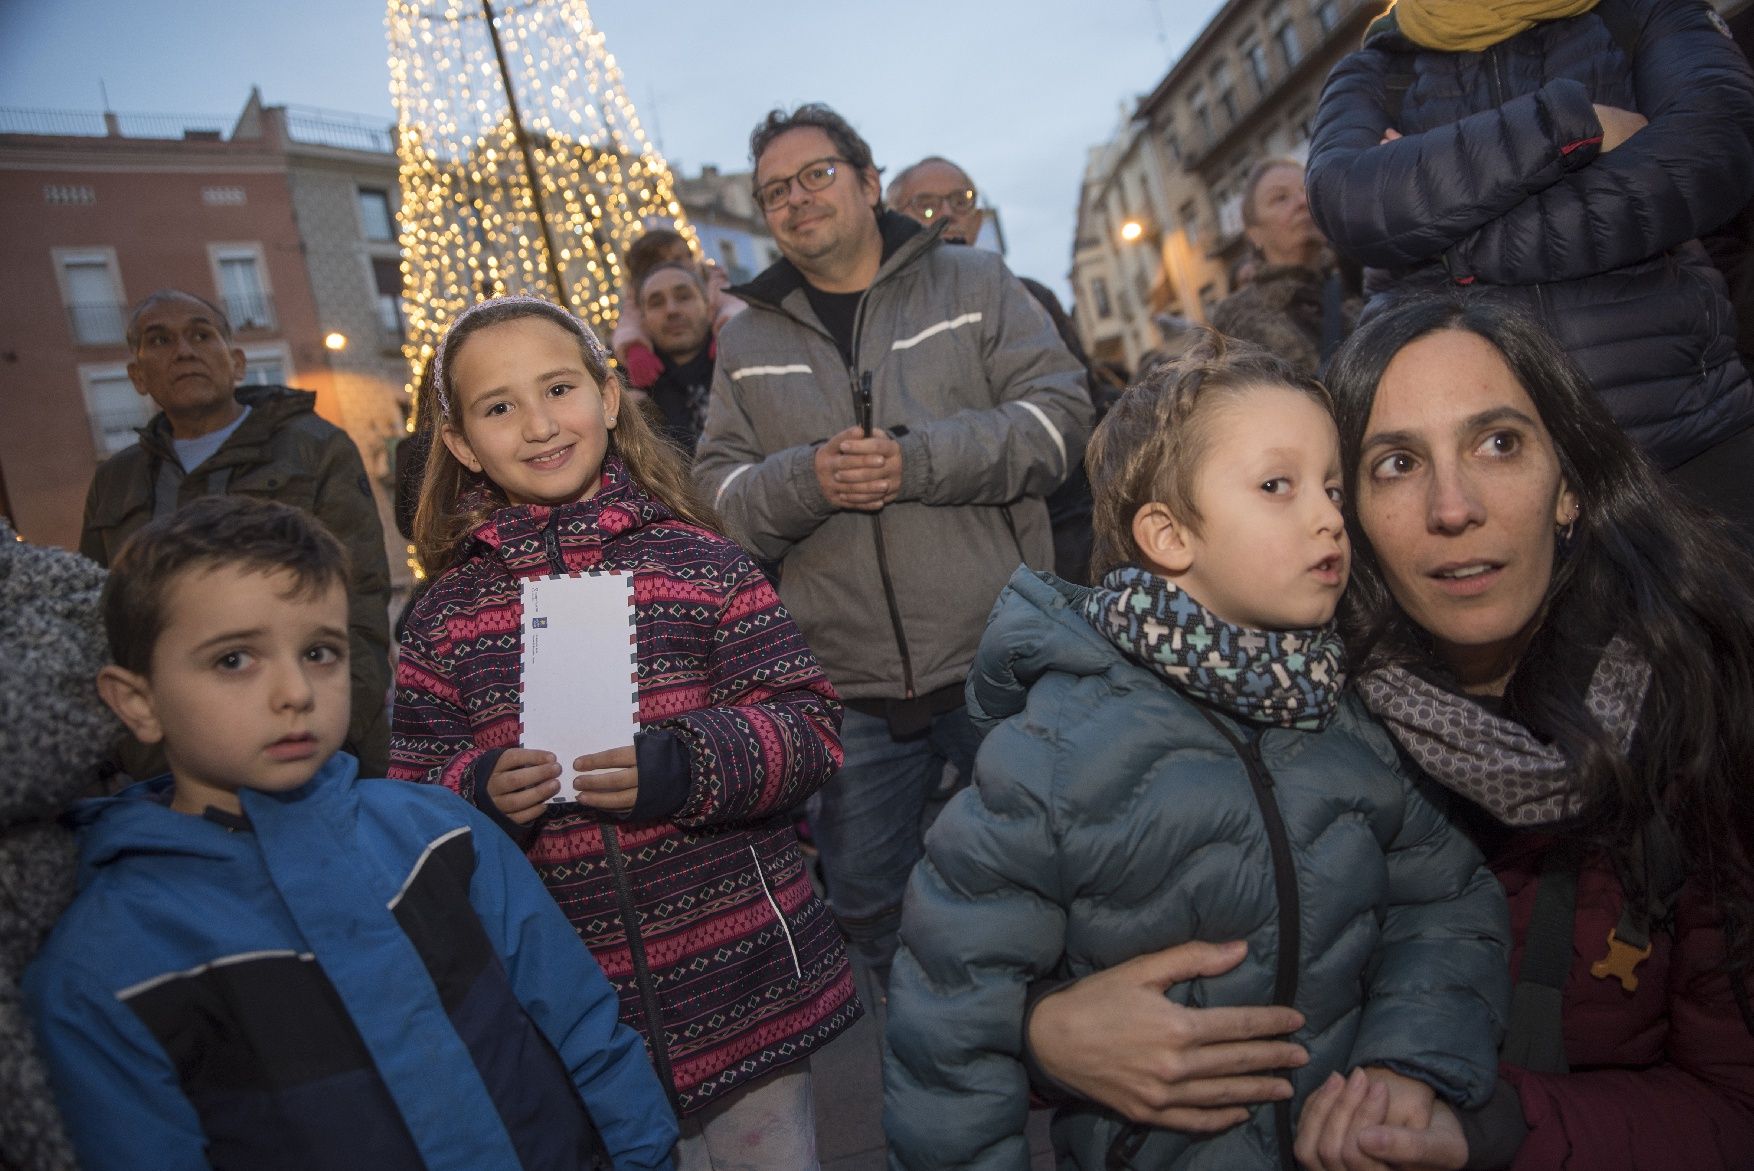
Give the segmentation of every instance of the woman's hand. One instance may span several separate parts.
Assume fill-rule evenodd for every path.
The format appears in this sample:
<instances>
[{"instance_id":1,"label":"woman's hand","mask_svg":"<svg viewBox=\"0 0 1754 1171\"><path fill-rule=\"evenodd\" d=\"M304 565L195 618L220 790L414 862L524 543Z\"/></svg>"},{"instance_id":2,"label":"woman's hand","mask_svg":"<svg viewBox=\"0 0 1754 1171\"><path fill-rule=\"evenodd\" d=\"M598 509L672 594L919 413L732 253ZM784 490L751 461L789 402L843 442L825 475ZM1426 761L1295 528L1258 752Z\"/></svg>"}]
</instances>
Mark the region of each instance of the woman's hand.
<instances>
[{"instance_id":1,"label":"woman's hand","mask_svg":"<svg viewBox=\"0 0 1754 1171\"><path fill-rule=\"evenodd\" d=\"M1437 1101L1430 1087L1382 1068L1357 1069L1346 1079L1335 1073L1307 1099L1298 1123L1294 1154L1305 1171L1457 1171L1465 1165L1469 1151L1455 1115L1448 1105Z\"/></svg>"},{"instance_id":2,"label":"woman's hand","mask_svg":"<svg viewBox=\"0 0 1754 1171\"><path fill-rule=\"evenodd\" d=\"M1617 107L1595 104L1593 109L1603 130L1603 138L1600 151L1605 154L1616 148L1648 124L1648 120L1640 114Z\"/></svg>"},{"instance_id":3,"label":"woman's hand","mask_svg":"<svg viewBox=\"0 0 1754 1171\"><path fill-rule=\"evenodd\" d=\"M1245 1121L1249 1105L1291 1097L1290 1082L1269 1071L1303 1066L1309 1058L1302 1046L1278 1039L1302 1026L1303 1016L1290 1008L1271 1006L1188 1008L1175 1004L1163 995L1173 984L1229 972L1245 957L1246 944L1191 942L1136 958L1085 978L1040 1000L1029 1019L1027 1043L1041 1069L1081 1096L1115 1110L1134 1121L1194 1133L1212 1133Z\"/></svg>"},{"instance_id":4,"label":"woman's hand","mask_svg":"<svg viewBox=\"0 0 1754 1171\"><path fill-rule=\"evenodd\" d=\"M526 825L540 817L546 802L559 791L560 765L552 752L512 747L501 752L487 781L487 791L495 806L506 818L519 825Z\"/></svg>"},{"instance_id":5,"label":"woman's hand","mask_svg":"<svg viewBox=\"0 0 1754 1171\"><path fill-rule=\"evenodd\" d=\"M617 748L581 756L573 760L573 770L586 775L575 776L572 783L579 803L605 812L618 814L632 811L637 798L639 780L636 750L632 744Z\"/></svg>"}]
</instances>

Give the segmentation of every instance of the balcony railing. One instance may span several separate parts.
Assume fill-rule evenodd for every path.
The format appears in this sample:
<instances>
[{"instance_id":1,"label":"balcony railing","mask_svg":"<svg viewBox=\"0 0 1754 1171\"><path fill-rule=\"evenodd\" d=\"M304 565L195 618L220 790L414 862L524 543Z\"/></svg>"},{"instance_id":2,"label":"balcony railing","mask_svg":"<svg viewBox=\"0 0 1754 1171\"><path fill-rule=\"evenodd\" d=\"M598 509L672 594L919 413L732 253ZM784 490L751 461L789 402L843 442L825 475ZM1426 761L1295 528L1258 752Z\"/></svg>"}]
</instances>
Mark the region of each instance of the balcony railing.
<instances>
[{"instance_id":1,"label":"balcony railing","mask_svg":"<svg viewBox=\"0 0 1754 1171\"><path fill-rule=\"evenodd\" d=\"M276 318L273 298L265 292L256 291L243 293L227 293L222 297L223 305L232 327L236 331L273 331L276 327Z\"/></svg>"},{"instance_id":2,"label":"balcony railing","mask_svg":"<svg viewBox=\"0 0 1754 1171\"><path fill-rule=\"evenodd\" d=\"M125 306L114 301L72 303L66 306L71 331L76 345L87 346L122 345L125 340Z\"/></svg>"}]
</instances>

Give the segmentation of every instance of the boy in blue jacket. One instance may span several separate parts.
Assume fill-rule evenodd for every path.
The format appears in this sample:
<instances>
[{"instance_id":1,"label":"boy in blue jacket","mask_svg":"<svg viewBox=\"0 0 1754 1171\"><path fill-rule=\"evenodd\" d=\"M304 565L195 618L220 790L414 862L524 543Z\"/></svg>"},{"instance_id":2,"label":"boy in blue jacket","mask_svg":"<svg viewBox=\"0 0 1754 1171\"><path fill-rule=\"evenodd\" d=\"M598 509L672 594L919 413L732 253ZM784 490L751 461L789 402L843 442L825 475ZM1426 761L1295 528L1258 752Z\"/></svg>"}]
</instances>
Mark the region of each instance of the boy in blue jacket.
<instances>
[{"instance_id":1,"label":"boy in blue jacket","mask_svg":"<svg viewBox=\"0 0 1754 1171\"><path fill-rule=\"evenodd\" d=\"M1383 1087L1390 1117L1428 1117L1435 1097L1474 1106L1490 1096L1508 993L1506 899L1475 849L1399 772L1390 740L1344 692L1343 653L1331 622L1350 568L1338 440L1324 388L1263 350L1210 335L1179 362L1129 389L1098 429L1088 451L1100 586L1091 590L1020 568L996 604L967 685L970 715L987 730L970 787L946 805L909 884L890 992L883 1115L892 1166L1027 1169L1027 1006L1031 985L1079 979L1178 944L1247 942L1246 956L1168 989L1182 1007L1282 1006L1303 1022L1287 1039L1307 1052L1307 1064L1282 1071L1286 1086L1217 1134L1137 1125L1090 1102L1065 1102L1051 1128L1060 1167L1190 1171L1274 1171L1294 1165L1294 1125L1303 1100L1333 1073L1350 1071Z\"/></svg>"},{"instance_id":2,"label":"boy in blue jacket","mask_svg":"<svg viewBox=\"0 0 1754 1171\"><path fill-rule=\"evenodd\" d=\"M140 531L113 563L102 606L115 661L97 679L101 695L142 742L163 744L172 772L74 810L81 848L80 892L27 973L25 989L60 1106L85 1171L127 1167L579 1171L606 1154L617 1169L669 1168L678 1129L638 1036L618 1021L615 993L524 858L492 822L445 790L356 777L356 761L339 751L349 716L346 562L343 548L321 527L289 507L234 496L204 499Z\"/></svg>"}]
</instances>

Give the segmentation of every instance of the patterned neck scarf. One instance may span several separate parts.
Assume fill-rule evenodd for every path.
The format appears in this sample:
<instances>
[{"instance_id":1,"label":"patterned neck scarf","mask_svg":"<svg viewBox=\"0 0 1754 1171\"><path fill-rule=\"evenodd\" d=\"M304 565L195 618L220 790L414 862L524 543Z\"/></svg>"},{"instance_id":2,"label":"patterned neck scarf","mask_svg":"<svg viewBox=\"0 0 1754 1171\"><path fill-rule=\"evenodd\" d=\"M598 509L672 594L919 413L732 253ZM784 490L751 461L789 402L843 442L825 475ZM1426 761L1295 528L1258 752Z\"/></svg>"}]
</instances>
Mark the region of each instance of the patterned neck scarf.
<instances>
[{"instance_id":1,"label":"patterned neck scarf","mask_svg":"<svg viewBox=\"0 0 1754 1171\"><path fill-rule=\"evenodd\" d=\"M1111 571L1083 602L1083 616L1131 660L1158 674L1178 690L1246 720L1312 731L1322 730L1335 713L1344 683L1343 646L1332 624L1313 629L1273 631L1236 626L1213 614L1185 591L1140 567L1124 566Z\"/></svg>"},{"instance_id":2,"label":"patterned neck scarf","mask_svg":"<svg viewBox=\"0 0 1754 1171\"><path fill-rule=\"evenodd\" d=\"M1490 713L1477 703L1398 666L1369 671L1358 682L1363 699L1415 762L1438 783L1474 801L1507 827L1528 827L1563 821L1581 812L1582 796L1573 782L1570 763L1557 747L1544 743L1519 723ZM1629 752L1650 681L1650 666L1618 635L1607 644L1584 697L1587 710L1625 753Z\"/></svg>"}]
</instances>

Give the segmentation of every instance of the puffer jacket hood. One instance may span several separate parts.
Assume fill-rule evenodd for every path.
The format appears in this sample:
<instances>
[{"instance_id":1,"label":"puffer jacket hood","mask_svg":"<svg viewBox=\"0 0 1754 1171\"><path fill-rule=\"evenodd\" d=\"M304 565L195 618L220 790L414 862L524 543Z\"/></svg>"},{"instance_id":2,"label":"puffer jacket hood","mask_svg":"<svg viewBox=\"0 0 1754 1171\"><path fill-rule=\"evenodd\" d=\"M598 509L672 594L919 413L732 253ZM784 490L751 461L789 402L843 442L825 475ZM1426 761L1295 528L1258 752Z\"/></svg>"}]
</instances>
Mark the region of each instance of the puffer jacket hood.
<instances>
[{"instance_id":1,"label":"puffer jacket hood","mask_svg":"<svg viewBox=\"0 0 1754 1171\"><path fill-rule=\"evenodd\" d=\"M221 861L245 856L246 852L214 823L171 810L172 777L166 774L132 785L113 796L78 802L69 812L66 821L78 833L79 851L78 887L81 891L89 887L101 870L135 855L180 855ZM332 762L306 785L319 785L337 762Z\"/></svg>"},{"instance_id":2,"label":"puffer jacket hood","mask_svg":"<svg viewBox=\"0 0 1754 1171\"><path fill-rule=\"evenodd\" d=\"M1102 675L1116 670L1144 672L1118 655L1113 645L1083 618L1080 609L1094 587L1074 585L1050 574L1020 573L1013 576L1005 595L996 603L965 689L970 717L984 733L1024 709L1029 689L1050 670L1078 677Z\"/></svg>"},{"instance_id":3,"label":"puffer jacket hood","mask_svg":"<svg viewBox=\"0 0 1754 1171\"><path fill-rule=\"evenodd\" d=\"M1062 1107L1052 1130L1062 1167L1273 1168L1289 1164L1291 1123L1302 1101L1332 1071L1379 1063L1425 1081L1449 1102L1480 1104L1494 1085L1495 1049L1508 998L1505 900L1474 847L1399 772L1389 738L1349 699L1322 733L1243 723L1194 704L1152 671L1128 660L1080 614L1084 588L1019 570L996 605L966 690L971 714L990 730L977 756L973 786L952 799L932 829L909 887L890 993L885 1120L893 1167L1027 1167L1022 1121L1029 1090L1020 1043L1022 1002L1031 981L1078 978L1177 943L1246 939L1249 954L1235 970L1171 987L1167 995L1185 1006L1291 1004L1307 1019L1294 1038L1310 1051L1310 1065L1293 1072L1294 1102L1256 1107L1247 1122L1211 1138L1135 1126L1087 1102Z\"/></svg>"}]
</instances>

